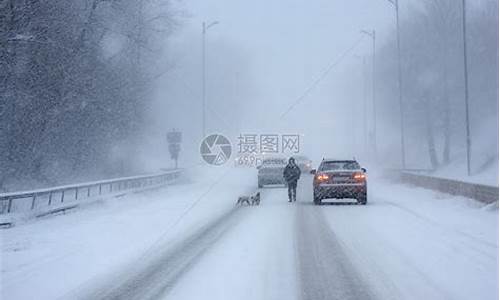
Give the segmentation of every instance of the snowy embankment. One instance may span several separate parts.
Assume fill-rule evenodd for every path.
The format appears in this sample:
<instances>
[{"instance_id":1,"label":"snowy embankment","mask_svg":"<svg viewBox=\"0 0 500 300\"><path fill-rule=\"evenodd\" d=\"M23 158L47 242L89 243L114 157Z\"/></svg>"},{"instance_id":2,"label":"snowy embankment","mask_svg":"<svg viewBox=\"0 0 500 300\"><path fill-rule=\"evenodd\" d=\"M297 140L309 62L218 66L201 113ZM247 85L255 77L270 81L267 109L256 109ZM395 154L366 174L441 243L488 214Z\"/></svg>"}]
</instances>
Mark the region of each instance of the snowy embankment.
<instances>
[{"instance_id":1,"label":"snowy embankment","mask_svg":"<svg viewBox=\"0 0 500 300\"><path fill-rule=\"evenodd\" d=\"M499 170L498 159L495 159L485 166L479 170L472 170L471 176L467 176L467 168L466 164L459 164L457 163L442 167L429 175L440 178L455 180L471 183L480 184L499 187Z\"/></svg>"},{"instance_id":2,"label":"snowy embankment","mask_svg":"<svg viewBox=\"0 0 500 300\"><path fill-rule=\"evenodd\" d=\"M237 196L255 189L255 170L201 167L187 172L188 182L142 193L126 195L122 197L103 200L66 214L30 221L22 225L1 231L1 297L7 299L52 299L66 295L102 277L110 277L128 264L142 260L141 256L158 247L164 249L189 235L234 207Z\"/></svg>"}]
</instances>

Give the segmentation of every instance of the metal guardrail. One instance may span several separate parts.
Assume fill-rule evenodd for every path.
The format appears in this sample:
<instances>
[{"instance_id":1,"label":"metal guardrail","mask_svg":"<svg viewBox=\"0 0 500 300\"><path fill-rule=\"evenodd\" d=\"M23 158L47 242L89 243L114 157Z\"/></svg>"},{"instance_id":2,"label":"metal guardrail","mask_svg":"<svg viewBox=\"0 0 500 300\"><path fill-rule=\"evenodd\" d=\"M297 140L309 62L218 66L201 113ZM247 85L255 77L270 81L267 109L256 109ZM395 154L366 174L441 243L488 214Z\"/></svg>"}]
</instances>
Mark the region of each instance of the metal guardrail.
<instances>
[{"instance_id":1,"label":"metal guardrail","mask_svg":"<svg viewBox=\"0 0 500 300\"><path fill-rule=\"evenodd\" d=\"M474 199L484 203L492 203L498 201L499 197L499 188L495 186L491 186L480 184L470 183L461 181L435 177L423 174L417 174L406 171L400 171L399 175L399 179L403 182L430 189L454 195L458 195Z\"/></svg>"},{"instance_id":2,"label":"metal guardrail","mask_svg":"<svg viewBox=\"0 0 500 300\"><path fill-rule=\"evenodd\" d=\"M156 187L165 185L180 177L181 170L171 170L173 171L163 172L158 174L129 177L76 184L36 190L7 193L0 194L0 214L4 214L34 210L38 208L59 205L62 203L70 202L106 194L143 189L150 187Z\"/></svg>"}]
</instances>

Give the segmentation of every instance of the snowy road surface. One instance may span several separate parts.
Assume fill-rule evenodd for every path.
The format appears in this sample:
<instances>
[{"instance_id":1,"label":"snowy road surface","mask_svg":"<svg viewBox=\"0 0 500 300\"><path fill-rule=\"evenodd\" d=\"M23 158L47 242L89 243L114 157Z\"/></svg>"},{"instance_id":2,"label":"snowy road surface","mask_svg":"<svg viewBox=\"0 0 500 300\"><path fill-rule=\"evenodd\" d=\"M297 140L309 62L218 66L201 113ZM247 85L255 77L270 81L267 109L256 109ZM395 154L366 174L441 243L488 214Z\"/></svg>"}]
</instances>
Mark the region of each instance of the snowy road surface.
<instances>
[{"instance_id":1,"label":"snowy road surface","mask_svg":"<svg viewBox=\"0 0 500 300\"><path fill-rule=\"evenodd\" d=\"M428 299L498 299L498 218L496 209L490 210L481 208L477 203L424 190L378 182L371 185L371 201L368 206L346 205L312 205L311 178L306 177L299 186L299 198L297 203L286 203L286 191L282 189L264 189L261 208L244 208L246 216L206 253L205 257L184 276L170 293L165 294L165 299Z\"/></svg>"},{"instance_id":2,"label":"snowy road surface","mask_svg":"<svg viewBox=\"0 0 500 300\"><path fill-rule=\"evenodd\" d=\"M353 266L349 258L349 255L328 225L320 209L308 203L299 203L305 205L298 209L297 224L297 244L299 260L299 269L301 285L301 294L303 299L373 299L377 298L373 294L363 278L361 273Z\"/></svg>"},{"instance_id":3,"label":"snowy road surface","mask_svg":"<svg viewBox=\"0 0 500 300\"><path fill-rule=\"evenodd\" d=\"M178 187L168 192L177 202L155 200L150 204L119 210L105 224L103 213L112 213L106 207L54 218L41 223L23 225L3 232L2 263L2 294L5 299L30 299L35 295L40 299L66 298L97 299L498 299L498 208L484 206L471 200L439 194L426 190L374 180L370 181L368 205L312 205L311 176L304 176L299 185L297 203L287 203L284 188L266 188L261 191L261 206L234 208L235 195L253 189L255 178L251 170L230 170L228 176L222 171L211 181ZM94 235L83 236L78 250L40 228L34 235L32 226L60 227L65 219L79 224L67 229L72 234L81 234L87 230ZM118 234L122 218L132 218L134 222L143 222L127 237L107 241L103 236ZM89 246L98 242L103 245L99 257L77 254L90 252ZM181 215L187 216L168 235L163 232ZM26 259L34 255L49 258L51 263ZM84 268L82 264L100 264L99 268ZM204 199L191 210L187 211L200 197ZM158 198L152 191L148 196ZM68 264L73 272L64 267ZM100 231L92 227L99 225Z\"/></svg>"}]
</instances>

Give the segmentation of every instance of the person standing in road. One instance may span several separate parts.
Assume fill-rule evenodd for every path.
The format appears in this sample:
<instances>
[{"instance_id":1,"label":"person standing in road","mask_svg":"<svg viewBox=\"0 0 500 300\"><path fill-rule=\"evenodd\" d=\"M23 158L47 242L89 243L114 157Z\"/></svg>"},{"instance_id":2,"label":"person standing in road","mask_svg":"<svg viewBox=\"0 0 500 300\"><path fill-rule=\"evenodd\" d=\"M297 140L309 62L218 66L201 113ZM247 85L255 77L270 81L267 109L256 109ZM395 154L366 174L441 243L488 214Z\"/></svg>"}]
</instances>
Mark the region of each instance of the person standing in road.
<instances>
[{"instance_id":1,"label":"person standing in road","mask_svg":"<svg viewBox=\"0 0 500 300\"><path fill-rule=\"evenodd\" d=\"M284 170L283 173L284 178L287 183L288 188L288 192L289 202L296 201L296 195L297 181L299 180L301 173L300 169L295 162L295 158L291 157L290 156L289 161Z\"/></svg>"}]
</instances>

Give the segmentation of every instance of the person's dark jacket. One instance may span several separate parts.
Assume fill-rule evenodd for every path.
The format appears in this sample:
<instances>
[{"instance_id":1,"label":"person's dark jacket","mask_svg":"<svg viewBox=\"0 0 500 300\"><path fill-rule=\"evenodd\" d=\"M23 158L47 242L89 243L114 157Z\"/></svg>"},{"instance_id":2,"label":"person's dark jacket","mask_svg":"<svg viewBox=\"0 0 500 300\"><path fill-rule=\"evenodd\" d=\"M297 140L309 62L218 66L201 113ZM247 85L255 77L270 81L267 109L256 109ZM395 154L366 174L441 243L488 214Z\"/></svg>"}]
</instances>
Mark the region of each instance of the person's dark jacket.
<instances>
[{"instance_id":1,"label":"person's dark jacket","mask_svg":"<svg viewBox=\"0 0 500 300\"><path fill-rule=\"evenodd\" d=\"M295 183L299 180L301 173L300 168L295 164L288 163L285 168L283 172L284 179L285 179L287 183Z\"/></svg>"}]
</instances>

